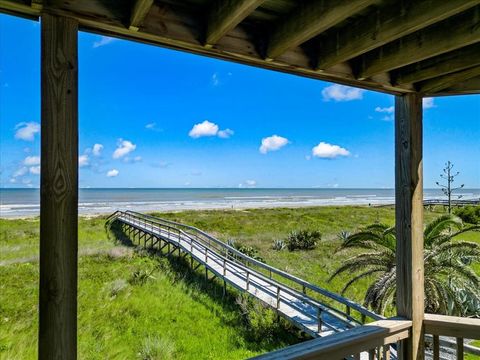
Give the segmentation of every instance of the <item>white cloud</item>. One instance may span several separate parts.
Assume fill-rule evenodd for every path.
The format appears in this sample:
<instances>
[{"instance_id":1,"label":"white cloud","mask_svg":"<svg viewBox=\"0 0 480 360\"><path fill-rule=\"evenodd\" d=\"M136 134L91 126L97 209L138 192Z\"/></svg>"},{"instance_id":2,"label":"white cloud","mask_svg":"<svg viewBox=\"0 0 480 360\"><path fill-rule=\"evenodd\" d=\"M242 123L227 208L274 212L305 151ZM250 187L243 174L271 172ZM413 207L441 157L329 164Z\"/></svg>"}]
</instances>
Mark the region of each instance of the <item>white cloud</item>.
<instances>
[{"instance_id":1,"label":"white cloud","mask_svg":"<svg viewBox=\"0 0 480 360\"><path fill-rule=\"evenodd\" d=\"M390 114L394 113L395 107L393 106L389 106L391 107L377 107L376 106L375 111L381 113L386 113Z\"/></svg>"},{"instance_id":2,"label":"white cloud","mask_svg":"<svg viewBox=\"0 0 480 360\"><path fill-rule=\"evenodd\" d=\"M20 177L24 175L28 172L28 168L24 166L25 167L22 167L16 170L12 175L13 178Z\"/></svg>"},{"instance_id":3,"label":"white cloud","mask_svg":"<svg viewBox=\"0 0 480 360\"><path fill-rule=\"evenodd\" d=\"M256 187L257 183L256 180L250 179L248 180L246 180L238 185L239 188L245 188L243 187L252 188Z\"/></svg>"},{"instance_id":4,"label":"white cloud","mask_svg":"<svg viewBox=\"0 0 480 360\"><path fill-rule=\"evenodd\" d=\"M386 115L381 119L384 121L393 121L394 119L394 115Z\"/></svg>"},{"instance_id":5,"label":"white cloud","mask_svg":"<svg viewBox=\"0 0 480 360\"><path fill-rule=\"evenodd\" d=\"M35 134L40 132L40 124L36 122L23 122L16 125L15 128L16 129L15 138L27 141L33 141L34 139Z\"/></svg>"},{"instance_id":6,"label":"white cloud","mask_svg":"<svg viewBox=\"0 0 480 360\"><path fill-rule=\"evenodd\" d=\"M136 145L131 142L127 140L125 140L119 139L117 143L117 148L114 152L112 156L115 160L122 157L128 154L136 149Z\"/></svg>"},{"instance_id":7,"label":"white cloud","mask_svg":"<svg viewBox=\"0 0 480 360\"><path fill-rule=\"evenodd\" d=\"M333 159L340 156L349 156L350 152L346 149L337 145L333 145L328 143L322 142L321 141L318 145L313 148L312 149L312 155L315 157L329 159Z\"/></svg>"},{"instance_id":8,"label":"white cloud","mask_svg":"<svg viewBox=\"0 0 480 360\"><path fill-rule=\"evenodd\" d=\"M100 156L102 151L104 147L102 144L95 143L92 148L92 152L94 156Z\"/></svg>"},{"instance_id":9,"label":"white cloud","mask_svg":"<svg viewBox=\"0 0 480 360\"><path fill-rule=\"evenodd\" d=\"M160 161L158 162L152 163L151 166L161 168L167 168L171 166L172 164L172 163L165 161Z\"/></svg>"},{"instance_id":10,"label":"white cloud","mask_svg":"<svg viewBox=\"0 0 480 360\"><path fill-rule=\"evenodd\" d=\"M78 159L79 167L84 167L89 165L89 158L87 154L83 154L85 155L80 155Z\"/></svg>"},{"instance_id":11,"label":"white cloud","mask_svg":"<svg viewBox=\"0 0 480 360\"><path fill-rule=\"evenodd\" d=\"M142 161L142 157L140 156L136 156L132 158L131 158L127 156L123 158L123 162L128 163L133 163L140 162Z\"/></svg>"},{"instance_id":12,"label":"white cloud","mask_svg":"<svg viewBox=\"0 0 480 360\"><path fill-rule=\"evenodd\" d=\"M436 107L436 105L434 103L434 98L430 98L426 97L428 98L423 98L423 109L428 109Z\"/></svg>"},{"instance_id":13,"label":"white cloud","mask_svg":"<svg viewBox=\"0 0 480 360\"><path fill-rule=\"evenodd\" d=\"M333 100L338 102L345 101L358 100L363 98L363 94L364 90L357 88L336 84L327 87L322 90L322 94L324 101L328 101Z\"/></svg>"},{"instance_id":14,"label":"white cloud","mask_svg":"<svg viewBox=\"0 0 480 360\"><path fill-rule=\"evenodd\" d=\"M117 40L117 39L111 37L105 36L101 36L99 40L94 42L93 44L93 48L96 48L107 45Z\"/></svg>"},{"instance_id":15,"label":"white cloud","mask_svg":"<svg viewBox=\"0 0 480 360\"><path fill-rule=\"evenodd\" d=\"M228 129L221 130L217 132L218 137L226 139L227 138L229 138L234 135L234 131L230 129L226 128Z\"/></svg>"},{"instance_id":16,"label":"white cloud","mask_svg":"<svg viewBox=\"0 0 480 360\"><path fill-rule=\"evenodd\" d=\"M189 133L189 136L193 138L199 138L205 136L216 136L218 132L219 128L218 125L215 124L206 120L204 122L197 124L195 124Z\"/></svg>"},{"instance_id":17,"label":"white cloud","mask_svg":"<svg viewBox=\"0 0 480 360\"><path fill-rule=\"evenodd\" d=\"M273 135L269 137L267 137L262 139L262 142L260 147L259 150L262 154L265 154L270 151L276 151L283 147L289 143L288 139L277 135Z\"/></svg>"},{"instance_id":18,"label":"white cloud","mask_svg":"<svg viewBox=\"0 0 480 360\"><path fill-rule=\"evenodd\" d=\"M38 175L40 174L40 168L41 170L40 166L33 166L29 168L29 171L31 174Z\"/></svg>"},{"instance_id":19,"label":"white cloud","mask_svg":"<svg viewBox=\"0 0 480 360\"><path fill-rule=\"evenodd\" d=\"M149 123L145 125L145 127L146 129L158 132L162 132L164 130L158 127L156 122L151 122L153 123Z\"/></svg>"},{"instance_id":20,"label":"white cloud","mask_svg":"<svg viewBox=\"0 0 480 360\"><path fill-rule=\"evenodd\" d=\"M119 172L117 169L111 169L113 170L109 170L107 173L107 177L114 177L118 176Z\"/></svg>"},{"instance_id":21,"label":"white cloud","mask_svg":"<svg viewBox=\"0 0 480 360\"><path fill-rule=\"evenodd\" d=\"M23 164L27 166L32 166L39 165L40 163L40 157L38 156L28 156L24 159Z\"/></svg>"},{"instance_id":22,"label":"white cloud","mask_svg":"<svg viewBox=\"0 0 480 360\"><path fill-rule=\"evenodd\" d=\"M221 83L220 82L219 76L217 72L215 72L212 76L211 81L213 86L217 86Z\"/></svg>"}]
</instances>

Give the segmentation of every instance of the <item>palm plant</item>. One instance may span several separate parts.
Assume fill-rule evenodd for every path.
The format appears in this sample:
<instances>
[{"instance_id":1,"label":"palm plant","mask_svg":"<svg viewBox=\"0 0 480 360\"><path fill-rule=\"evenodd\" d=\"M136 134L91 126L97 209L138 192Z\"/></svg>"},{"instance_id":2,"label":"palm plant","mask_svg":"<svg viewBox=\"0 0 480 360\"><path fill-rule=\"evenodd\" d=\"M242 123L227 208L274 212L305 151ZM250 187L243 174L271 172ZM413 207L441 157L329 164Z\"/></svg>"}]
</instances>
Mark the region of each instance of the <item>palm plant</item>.
<instances>
[{"instance_id":1,"label":"palm plant","mask_svg":"<svg viewBox=\"0 0 480 360\"><path fill-rule=\"evenodd\" d=\"M439 217L427 225L424 230L425 308L426 312L468 316L465 312L465 293L470 295L474 303L480 302L480 276L469 266L474 262L480 262L480 244L455 239L465 232L480 229L479 225L464 227L461 218L448 214ZM395 305L396 287L396 241L395 228L382 224L373 224L347 237L341 246L340 251L347 249L360 249L361 252L347 260L335 271L330 280L344 272L357 274L347 282L342 291L343 295L352 285L365 278L373 279L366 292L364 300L365 305L380 313L384 313L388 306Z\"/></svg>"}]
</instances>

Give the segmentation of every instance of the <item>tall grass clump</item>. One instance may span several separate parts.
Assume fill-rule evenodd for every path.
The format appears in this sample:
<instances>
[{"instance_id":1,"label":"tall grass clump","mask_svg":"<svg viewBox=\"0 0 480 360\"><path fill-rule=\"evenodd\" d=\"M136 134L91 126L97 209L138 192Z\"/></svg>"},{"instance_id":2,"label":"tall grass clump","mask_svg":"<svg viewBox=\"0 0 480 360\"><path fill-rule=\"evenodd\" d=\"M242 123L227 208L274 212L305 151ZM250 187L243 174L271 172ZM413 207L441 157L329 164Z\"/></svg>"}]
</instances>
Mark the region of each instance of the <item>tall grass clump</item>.
<instances>
[{"instance_id":1,"label":"tall grass clump","mask_svg":"<svg viewBox=\"0 0 480 360\"><path fill-rule=\"evenodd\" d=\"M142 360L168 360L175 359L175 343L170 339L160 337L156 336L150 336L143 340L140 350L138 354L138 358Z\"/></svg>"},{"instance_id":2,"label":"tall grass clump","mask_svg":"<svg viewBox=\"0 0 480 360\"><path fill-rule=\"evenodd\" d=\"M315 231L301 230L299 231L292 231L288 236L286 240L286 246L289 251L300 250L311 250L315 248L317 244L321 239L321 232L314 230Z\"/></svg>"}]
</instances>

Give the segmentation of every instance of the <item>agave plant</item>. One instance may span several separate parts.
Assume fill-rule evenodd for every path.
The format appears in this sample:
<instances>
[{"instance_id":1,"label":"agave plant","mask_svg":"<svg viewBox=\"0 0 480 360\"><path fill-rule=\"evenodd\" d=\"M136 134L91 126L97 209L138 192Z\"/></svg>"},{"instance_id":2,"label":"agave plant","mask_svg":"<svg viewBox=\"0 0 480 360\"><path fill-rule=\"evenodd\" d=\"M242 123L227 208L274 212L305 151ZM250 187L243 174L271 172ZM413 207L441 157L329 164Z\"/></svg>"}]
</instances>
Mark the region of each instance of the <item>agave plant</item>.
<instances>
[{"instance_id":1,"label":"agave plant","mask_svg":"<svg viewBox=\"0 0 480 360\"><path fill-rule=\"evenodd\" d=\"M279 251L284 249L286 247L286 243L285 241L280 239L275 239L277 240L274 240L272 245L272 249L275 250Z\"/></svg>"},{"instance_id":2,"label":"agave plant","mask_svg":"<svg viewBox=\"0 0 480 360\"><path fill-rule=\"evenodd\" d=\"M344 241L346 241L351 234L350 232L346 231L341 231L337 236L339 240Z\"/></svg>"},{"instance_id":3,"label":"agave plant","mask_svg":"<svg viewBox=\"0 0 480 360\"><path fill-rule=\"evenodd\" d=\"M466 302L477 304L480 300L480 276L469 266L474 262L480 262L480 244L456 239L465 232L479 229L479 225L464 227L461 218L451 215L443 215L434 220L425 227L424 234L425 302L425 311L432 313L438 313L456 315L470 315L464 314ZM341 246L340 251L347 249L362 249L360 253L345 261L330 278L330 280L342 273L356 273L354 277L345 284L341 294L346 292L352 285L365 278L373 279L367 290L364 300L365 305L369 306L377 312L384 313L388 306L395 304L396 288L396 239L395 228L382 224L373 224L354 234L347 237Z\"/></svg>"}]
</instances>

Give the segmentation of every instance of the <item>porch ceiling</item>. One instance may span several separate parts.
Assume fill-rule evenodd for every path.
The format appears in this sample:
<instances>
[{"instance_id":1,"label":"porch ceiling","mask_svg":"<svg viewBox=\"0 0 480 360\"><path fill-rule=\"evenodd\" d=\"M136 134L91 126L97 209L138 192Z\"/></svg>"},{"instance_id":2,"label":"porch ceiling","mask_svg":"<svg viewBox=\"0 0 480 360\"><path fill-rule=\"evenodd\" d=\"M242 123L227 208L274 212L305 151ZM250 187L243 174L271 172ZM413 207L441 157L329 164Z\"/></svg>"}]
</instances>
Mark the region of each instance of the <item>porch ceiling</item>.
<instances>
[{"instance_id":1,"label":"porch ceiling","mask_svg":"<svg viewBox=\"0 0 480 360\"><path fill-rule=\"evenodd\" d=\"M419 92L427 96L480 93L480 0L257 0L68 0L52 1L42 0L0 0L0 12L38 19L42 11L78 19L81 30L143 42L298 75L395 94Z\"/></svg>"}]
</instances>

